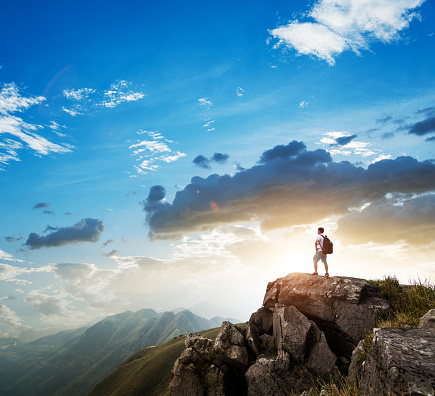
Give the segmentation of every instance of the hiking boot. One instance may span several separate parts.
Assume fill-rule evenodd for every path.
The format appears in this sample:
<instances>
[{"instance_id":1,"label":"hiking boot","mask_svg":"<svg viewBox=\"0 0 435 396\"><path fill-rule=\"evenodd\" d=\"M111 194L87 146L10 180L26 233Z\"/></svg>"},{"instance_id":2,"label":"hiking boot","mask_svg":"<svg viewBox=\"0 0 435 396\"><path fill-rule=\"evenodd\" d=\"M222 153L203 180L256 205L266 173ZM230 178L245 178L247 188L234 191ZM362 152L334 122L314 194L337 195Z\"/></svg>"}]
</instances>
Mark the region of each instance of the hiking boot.
<instances>
[{"instance_id":1,"label":"hiking boot","mask_svg":"<svg viewBox=\"0 0 435 396\"><path fill-rule=\"evenodd\" d=\"M319 275L317 274L319 273L315 272L310 275Z\"/></svg>"},{"instance_id":2,"label":"hiking boot","mask_svg":"<svg viewBox=\"0 0 435 396\"><path fill-rule=\"evenodd\" d=\"M325 273L325 277L328 278L329 278L329 273Z\"/></svg>"}]
</instances>

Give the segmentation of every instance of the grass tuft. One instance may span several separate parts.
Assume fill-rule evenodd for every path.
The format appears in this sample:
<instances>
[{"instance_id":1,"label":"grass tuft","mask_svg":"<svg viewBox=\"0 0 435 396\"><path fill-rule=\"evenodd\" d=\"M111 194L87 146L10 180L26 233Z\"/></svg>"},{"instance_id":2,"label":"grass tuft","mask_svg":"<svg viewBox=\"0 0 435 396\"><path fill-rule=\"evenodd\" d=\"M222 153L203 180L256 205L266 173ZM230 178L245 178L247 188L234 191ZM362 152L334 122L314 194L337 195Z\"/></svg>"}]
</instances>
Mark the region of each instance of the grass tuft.
<instances>
[{"instance_id":1,"label":"grass tuft","mask_svg":"<svg viewBox=\"0 0 435 396\"><path fill-rule=\"evenodd\" d=\"M389 301L392 309L390 314L386 319L381 319L377 325L379 327L389 327L418 326L420 318L430 310L435 308L435 286L430 284L427 279L423 282L419 279L410 282L410 285L405 286L401 286L395 277L386 277L382 280L367 281L379 288L382 296Z\"/></svg>"}]
</instances>

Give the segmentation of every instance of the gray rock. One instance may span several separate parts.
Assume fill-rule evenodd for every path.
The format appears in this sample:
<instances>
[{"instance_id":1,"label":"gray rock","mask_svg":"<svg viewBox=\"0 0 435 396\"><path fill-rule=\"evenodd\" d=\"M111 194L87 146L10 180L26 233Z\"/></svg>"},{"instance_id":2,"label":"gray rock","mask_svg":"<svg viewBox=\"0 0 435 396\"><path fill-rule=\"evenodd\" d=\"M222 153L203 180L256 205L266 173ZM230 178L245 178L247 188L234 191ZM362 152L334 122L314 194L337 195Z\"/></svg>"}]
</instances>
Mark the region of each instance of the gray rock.
<instances>
[{"instance_id":1,"label":"gray rock","mask_svg":"<svg viewBox=\"0 0 435 396\"><path fill-rule=\"evenodd\" d=\"M214 351L219 354L220 357L223 361L231 366L241 369L246 369L249 365L249 359L244 335L243 335L241 330L229 322L226 321L222 323L221 328L216 338L214 345Z\"/></svg>"},{"instance_id":2,"label":"gray rock","mask_svg":"<svg viewBox=\"0 0 435 396\"><path fill-rule=\"evenodd\" d=\"M272 312L268 309L261 307L254 313L251 316L248 323L255 325L259 331L259 335L266 334L272 334L272 330L273 320Z\"/></svg>"},{"instance_id":3,"label":"gray rock","mask_svg":"<svg viewBox=\"0 0 435 396\"><path fill-rule=\"evenodd\" d=\"M386 315L389 311L389 305L384 299L380 298L378 289L361 279L345 277L334 277L328 278L300 273L293 273L268 284L263 303L265 308L274 311L276 303L287 306L293 305L309 319L314 321L325 334L331 348L337 355L350 357L352 352L359 341L363 338L365 331L370 330L374 327L377 317Z\"/></svg>"},{"instance_id":4,"label":"gray rock","mask_svg":"<svg viewBox=\"0 0 435 396\"><path fill-rule=\"evenodd\" d=\"M310 371L319 376L325 378L334 370L337 359L336 355L330 349L325 336L316 326L316 330L313 335L311 341L312 344L308 358L304 364Z\"/></svg>"},{"instance_id":5,"label":"gray rock","mask_svg":"<svg viewBox=\"0 0 435 396\"><path fill-rule=\"evenodd\" d=\"M364 350L363 346L364 340L361 340L358 344L357 346L352 353L352 356L350 365L348 371L348 377L353 381L360 382L363 365L363 358Z\"/></svg>"},{"instance_id":6,"label":"gray rock","mask_svg":"<svg viewBox=\"0 0 435 396\"><path fill-rule=\"evenodd\" d=\"M435 330L429 329L406 327L408 328L393 328L375 329L373 343L363 367L361 377L361 396L377 395L381 396L394 395L434 395L435 391Z\"/></svg>"},{"instance_id":7,"label":"gray rock","mask_svg":"<svg viewBox=\"0 0 435 396\"><path fill-rule=\"evenodd\" d=\"M429 310L420 320L418 328L419 326L419 328L430 329L430 328L435 329L435 309L431 309L433 310Z\"/></svg>"},{"instance_id":8,"label":"gray rock","mask_svg":"<svg viewBox=\"0 0 435 396\"><path fill-rule=\"evenodd\" d=\"M264 334L259 337L260 343L261 353L267 352L276 352L276 344L274 336L268 334Z\"/></svg>"},{"instance_id":9,"label":"gray rock","mask_svg":"<svg viewBox=\"0 0 435 396\"><path fill-rule=\"evenodd\" d=\"M280 304L275 304L273 315L273 331L277 346L278 352L283 351L288 352L293 360L297 363L304 363L310 344L310 338L314 331L315 323L309 320L293 306L284 306Z\"/></svg>"},{"instance_id":10,"label":"gray rock","mask_svg":"<svg viewBox=\"0 0 435 396\"><path fill-rule=\"evenodd\" d=\"M314 380L312 376L304 366L300 365L296 366L292 366L289 354L282 350L276 357L259 357L255 364L251 365L245 375L247 387L247 396L286 396L295 392L301 392L310 388Z\"/></svg>"},{"instance_id":11,"label":"gray rock","mask_svg":"<svg viewBox=\"0 0 435 396\"><path fill-rule=\"evenodd\" d=\"M212 353L213 341L195 334L189 334L186 338L185 342L186 348L181 354L175 363L172 372L173 376L169 388L170 392L170 396L204 396L207 386L213 387L217 390L224 387L216 386L216 383L222 376L219 369L209 370L206 374L207 381L202 380L202 372L204 368L200 366L209 361ZM224 395L224 393L215 393L216 396Z\"/></svg>"},{"instance_id":12,"label":"gray rock","mask_svg":"<svg viewBox=\"0 0 435 396\"><path fill-rule=\"evenodd\" d=\"M248 346L248 348L256 358L261 352L262 347L261 346L261 342L259 338L259 330L254 324L248 323L246 329L246 342Z\"/></svg>"},{"instance_id":13,"label":"gray rock","mask_svg":"<svg viewBox=\"0 0 435 396\"><path fill-rule=\"evenodd\" d=\"M324 334L317 326L314 322L308 319L293 306L284 306L276 304L273 312L274 322L274 335L277 345L278 352L283 351L288 352L292 360L296 363L305 365L310 371L319 376L325 377L334 369L337 358L335 354L330 349Z\"/></svg>"}]
</instances>

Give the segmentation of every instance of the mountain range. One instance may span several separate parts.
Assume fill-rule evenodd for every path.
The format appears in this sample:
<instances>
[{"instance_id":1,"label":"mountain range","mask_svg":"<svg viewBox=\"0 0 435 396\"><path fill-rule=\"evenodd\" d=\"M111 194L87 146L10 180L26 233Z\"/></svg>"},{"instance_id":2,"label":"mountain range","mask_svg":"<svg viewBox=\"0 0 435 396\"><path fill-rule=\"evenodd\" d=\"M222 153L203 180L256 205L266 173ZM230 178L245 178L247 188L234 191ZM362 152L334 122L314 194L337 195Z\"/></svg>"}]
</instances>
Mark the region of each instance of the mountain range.
<instances>
[{"instance_id":1,"label":"mountain range","mask_svg":"<svg viewBox=\"0 0 435 396\"><path fill-rule=\"evenodd\" d=\"M209 320L198 316L187 309L177 313L171 312L159 313L151 309L143 309L136 312L129 311L107 317L91 327L65 331L41 338L32 342L5 346L0 351L0 396L21 395L36 395L77 396L86 395L100 381L109 374L123 361L136 352L144 348L162 344L183 334L219 327L224 318L215 317Z\"/></svg>"}]
</instances>

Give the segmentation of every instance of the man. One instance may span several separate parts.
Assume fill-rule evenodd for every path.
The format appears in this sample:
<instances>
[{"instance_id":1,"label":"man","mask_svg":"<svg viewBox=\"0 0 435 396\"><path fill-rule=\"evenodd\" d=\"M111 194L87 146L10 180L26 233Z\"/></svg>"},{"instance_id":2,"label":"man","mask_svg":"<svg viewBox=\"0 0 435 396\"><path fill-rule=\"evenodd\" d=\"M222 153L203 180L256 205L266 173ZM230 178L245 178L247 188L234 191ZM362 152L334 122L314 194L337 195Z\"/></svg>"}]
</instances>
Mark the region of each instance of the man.
<instances>
[{"instance_id":1,"label":"man","mask_svg":"<svg viewBox=\"0 0 435 396\"><path fill-rule=\"evenodd\" d=\"M324 237L323 239L324 228L320 227L318 229L318 235L315 242L315 250L316 252L313 258L315 272L311 275L318 275L317 269L318 267L318 261L320 260L324 263L325 269L325 276L329 278L327 259L327 255L322 252Z\"/></svg>"}]
</instances>

